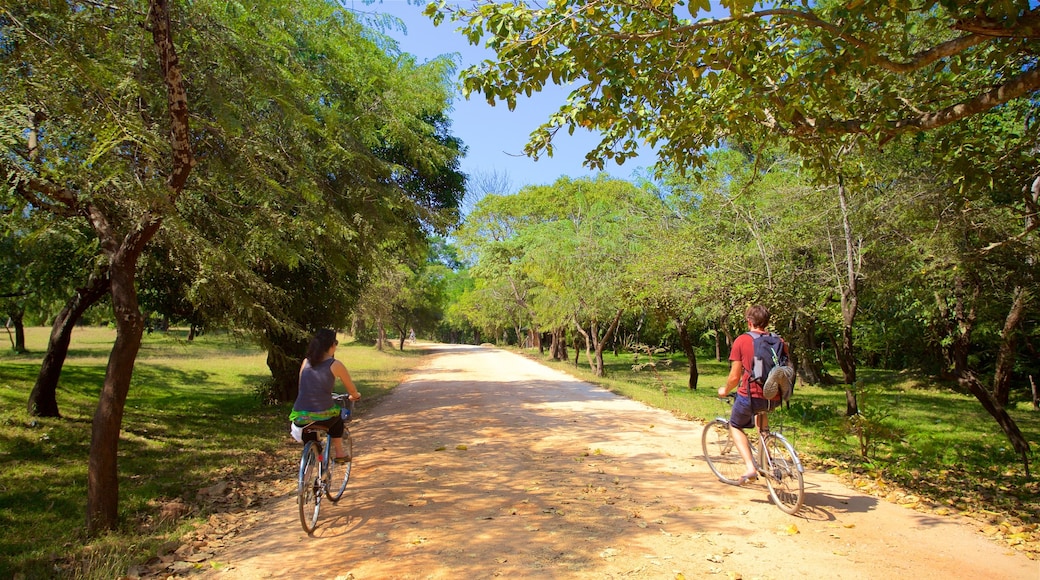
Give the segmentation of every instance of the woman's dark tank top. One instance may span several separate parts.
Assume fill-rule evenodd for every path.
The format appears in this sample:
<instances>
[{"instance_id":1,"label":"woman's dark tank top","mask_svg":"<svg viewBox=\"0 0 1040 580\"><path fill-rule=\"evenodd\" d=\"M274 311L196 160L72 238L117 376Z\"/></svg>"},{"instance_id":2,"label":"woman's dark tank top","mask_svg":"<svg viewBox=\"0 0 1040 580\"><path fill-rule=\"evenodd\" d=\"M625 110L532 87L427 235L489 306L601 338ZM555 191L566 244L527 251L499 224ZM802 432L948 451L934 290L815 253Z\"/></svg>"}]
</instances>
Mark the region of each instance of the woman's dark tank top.
<instances>
[{"instance_id":1,"label":"woman's dark tank top","mask_svg":"<svg viewBox=\"0 0 1040 580\"><path fill-rule=\"evenodd\" d=\"M300 376L299 392L293 410L315 412L328 410L335 405L332 397L335 378L331 370L331 365L335 362L335 358L329 358L312 367L309 360L305 361Z\"/></svg>"}]
</instances>

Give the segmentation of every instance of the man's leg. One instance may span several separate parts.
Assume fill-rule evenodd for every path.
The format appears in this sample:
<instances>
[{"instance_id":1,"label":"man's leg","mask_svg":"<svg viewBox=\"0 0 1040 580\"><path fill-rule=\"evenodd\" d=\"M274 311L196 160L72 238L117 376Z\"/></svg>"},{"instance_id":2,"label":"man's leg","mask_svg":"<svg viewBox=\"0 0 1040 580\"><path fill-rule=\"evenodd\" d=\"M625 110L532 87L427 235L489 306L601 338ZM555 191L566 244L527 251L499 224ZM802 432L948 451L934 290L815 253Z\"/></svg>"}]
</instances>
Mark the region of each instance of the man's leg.
<instances>
[{"instance_id":1,"label":"man's leg","mask_svg":"<svg viewBox=\"0 0 1040 580\"><path fill-rule=\"evenodd\" d=\"M746 465L747 469L743 477L745 479L751 479L757 476L757 470L752 455L748 438L744 431L735 427L731 424L730 426L731 436L735 442L738 450Z\"/></svg>"}]
</instances>

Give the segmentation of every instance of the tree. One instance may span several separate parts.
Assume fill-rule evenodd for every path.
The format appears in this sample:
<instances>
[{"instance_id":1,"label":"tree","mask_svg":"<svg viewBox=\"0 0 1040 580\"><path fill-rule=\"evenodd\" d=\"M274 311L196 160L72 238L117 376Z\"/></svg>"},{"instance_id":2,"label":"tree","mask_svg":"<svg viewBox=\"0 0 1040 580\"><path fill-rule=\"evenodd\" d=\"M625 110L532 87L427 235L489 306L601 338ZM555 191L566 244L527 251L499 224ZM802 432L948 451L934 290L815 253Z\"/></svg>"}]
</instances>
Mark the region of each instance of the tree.
<instances>
[{"instance_id":1,"label":"tree","mask_svg":"<svg viewBox=\"0 0 1040 580\"><path fill-rule=\"evenodd\" d=\"M452 136L446 115L450 96L446 76L452 64L444 58L417 65L412 58L385 48L375 32L361 28L349 11L333 3L320 0L294 3L257 3L249 9L196 2L190 48L197 57L192 72L202 79L195 109L207 122L199 138L200 156L208 161L195 173L199 186L182 197L176 237L169 242L190 265L192 301L212 319L250 332L267 350L277 400L295 399L299 365L310 333L317 327L345 328L370 274L385 256L396 261L422 249L428 232L445 230L456 222L465 179L457 164L465 148Z\"/></svg>"},{"instance_id":2,"label":"tree","mask_svg":"<svg viewBox=\"0 0 1040 580\"><path fill-rule=\"evenodd\" d=\"M20 5L3 12L2 83L7 96L0 114L0 137L5 153L0 161L9 186L31 207L92 228L100 246L100 264L84 295L99 288L111 294L118 333L94 423L88 492L88 528L93 534L116 523L118 490L115 465L121 414L144 324L135 290L138 258L164 223L171 243L196 270L191 285L194 301L225 313L268 341L272 366L292 397L304 330L346 318L359 289L357 275L383 238L399 238L402 245L422 240L426 229L452 225L463 179L456 166L462 146L447 132L445 62L416 67L408 57L389 57L373 42L359 40L363 31L341 9L324 2L258 5L249 10L200 2L186 5L180 21L189 23L180 39L192 58L179 62L170 39L168 4L152 1L147 26L160 50L160 67L146 44L137 41L142 13L126 7L55 2ZM311 309L297 290L322 281L330 283L328 311ZM182 65L192 82L196 130L189 137ZM192 173L194 187L184 189L195 158L189 143L198 149L204 170ZM285 34L285 23L300 23L298 35ZM52 86L68 87L64 91L40 90Z\"/></svg>"},{"instance_id":3,"label":"tree","mask_svg":"<svg viewBox=\"0 0 1040 580\"><path fill-rule=\"evenodd\" d=\"M108 49L136 36L133 26L135 18L113 19L107 10L56 3L44 7L55 12L52 19L32 5L17 14L7 13L4 56L29 84L12 83L17 88L15 109L21 107L24 132L30 135L28 142L17 146L9 136L4 139L10 153L1 160L10 185L33 206L69 218L85 218L96 234L107 261L116 335L93 424L88 474L87 529L91 534L116 527L118 511L117 451L122 414L143 329L135 285L137 259L184 186L194 162L188 135L188 103L172 35L169 5L165 0L150 0L146 26L159 57L156 69L136 68L137 63L154 62L154 56L142 52L130 69L119 69L123 55ZM130 100L119 100L120 93L106 94L75 76L87 66L95 74L121 75ZM159 140L137 122L167 117L168 141ZM31 83L49 81L64 77L67 89L62 95L35 91ZM96 126L79 127L80 115L65 116L67 111L80 111L89 106ZM78 166L86 170L76 178L55 168ZM124 131L140 131L133 140ZM132 103L135 115L122 107ZM51 42L36 43L42 37Z\"/></svg>"},{"instance_id":4,"label":"tree","mask_svg":"<svg viewBox=\"0 0 1040 580\"><path fill-rule=\"evenodd\" d=\"M481 201L459 234L460 243L475 256L471 274L478 279L473 296L482 298L487 311L499 313L499 321L511 320L519 339L529 324L529 335L539 337L541 328L560 330L570 327L583 338L590 367L599 375L603 372L603 350L608 346L632 297L626 273L649 231L650 214L659 203L653 196L629 183L600 176L595 179L560 179L551 185L526 187L513 196L487 196Z\"/></svg>"},{"instance_id":5,"label":"tree","mask_svg":"<svg viewBox=\"0 0 1040 580\"><path fill-rule=\"evenodd\" d=\"M1040 141L1034 123L1035 111L1026 105L1004 107L999 111L936 132L927 138L903 144L885 156L896 171L893 183L900 191L899 229L909 265L898 303L925 328L925 342L942 355L940 372L962 384L995 419L1028 469L1029 444L1007 411L1009 382L1019 353L1018 338L1027 334L1025 312L1037 312L1027 289L1036 285L1035 261L1040 254L1040 241L1037 237L1037 200L1036 145ZM1027 380L1023 373L1018 383L1026 390ZM982 383L992 373L991 387ZM990 338L978 337L981 327Z\"/></svg>"},{"instance_id":6,"label":"tree","mask_svg":"<svg viewBox=\"0 0 1040 580\"><path fill-rule=\"evenodd\" d=\"M496 57L462 71L465 94L481 93L491 105L503 100L511 109L519 96L539 91L548 83L574 86L565 104L533 133L525 151L530 155L552 154L552 138L560 129L600 131L603 140L586 158L589 166L600 167L608 159L624 162L645 142L658 147L660 159L683 169L700 162L708 150L726 140L741 140L766 130L802 141L819 135L858 133L883 143L901 133L932 130L1035 94L1040 87L1036 40L1040 26L1040 9L1027 2L922 4L864 1L806 4L788 0L763 7L749 0L723 1L728 16L699 15L710 7L708 2L684 3L675 1L649 2L564 0L542 7L519 3L488 3L466 9L452 8L443 0L429 5L426 12L438 23L449 15L474 45L483 41Z\"/></svg>"}]
</instances>

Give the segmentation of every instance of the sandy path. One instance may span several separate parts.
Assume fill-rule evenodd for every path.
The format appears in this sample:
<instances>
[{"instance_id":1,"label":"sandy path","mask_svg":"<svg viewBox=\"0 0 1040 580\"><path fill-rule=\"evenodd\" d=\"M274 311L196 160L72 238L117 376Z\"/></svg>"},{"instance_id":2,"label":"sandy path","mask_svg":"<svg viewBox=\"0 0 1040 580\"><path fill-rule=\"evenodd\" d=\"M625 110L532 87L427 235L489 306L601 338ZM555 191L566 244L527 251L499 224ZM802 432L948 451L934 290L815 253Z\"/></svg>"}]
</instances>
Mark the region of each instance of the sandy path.
<instances>
[{"instance_id":1,"label":"sandy path","mask_svg":"<svg viewBox=\"0 0 1040 580\"><path fill-rule=\"evenodd\" d=\"M326 505L313 538L301 532L293 495L287 495L268 505L260 522L244 530L210 562L219 566L202 575L218 578L298 577L354 579L411 578L699 578L714 575L725 578L1006 578L1040 580L1040 564L985 539L968 520L924 514L857 493L823 472L806 472L807 508L797 517L785 515L770 503L764 483L737 488L718 483L699 455L700 425L620 397L519 356L492 348L441 345L424 366L352 427L358 458L346 496L336 505Z\"/></svg>"}]
</instances>

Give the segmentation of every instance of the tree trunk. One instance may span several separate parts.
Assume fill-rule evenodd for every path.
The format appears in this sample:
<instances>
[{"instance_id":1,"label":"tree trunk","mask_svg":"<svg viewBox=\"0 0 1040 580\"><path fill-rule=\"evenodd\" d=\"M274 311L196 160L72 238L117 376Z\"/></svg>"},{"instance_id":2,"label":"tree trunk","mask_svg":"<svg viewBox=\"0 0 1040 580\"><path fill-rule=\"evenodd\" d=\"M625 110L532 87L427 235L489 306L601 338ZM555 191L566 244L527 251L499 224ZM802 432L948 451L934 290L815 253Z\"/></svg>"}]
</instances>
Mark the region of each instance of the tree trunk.
<instances>
[{"instance_id":1,"label":"tree trunk","mask_svg":"<svg viewBox=\"0 0 1040 580\"><path fill-rule=\"evenodd\" d=\"M140 347L144 326L144 317L140 311L135 284L137 261L142 249L158 229L161 222L154 220L126 238L110 263L110 285L116 331L116 338L110 356L97 408L93 419L87 482L87 533L92 535L115 528L118 520L118 479L117 460L122 418L136 357Z\"/></svg>"},{"instance_id":2,"label":"tree trunk","mask_svg":"<svg viewBox=\"0 0 1040 580\"><path fill-rule=\"evenodd\" d=\"M24 311L21 307L17 307L11 309L8 313L11 323L14 329L14 338L13 351L19 354L24 354L28 352L25 345L25 332L23 319L24 315Z\"/></svg>"},{"instance_id":3,"label":"tree trunk","mask_svg":"<svg viewBox=\"0 0 1040 580\"><path fill-rule=\"evenodd\" d=\"M551 334L550 350L550 354L553 360L562 361L567 361L568 359L566 336L566 330L561 328L553 330Z\"/></svg>"},{"instance_id":4,"label":"tree trunk","mask_svg":"<svg viewBox=\"0 0 1040 580\"><path fill-rule=\"evenodd\" d=\"M1001 333L1001 342L996 365L993 388L994 398L1004 407L1008 406L1011 379L1016 357L1017 347L1016 337L1018 328L1030 299L1030 292L1022 286L1017 286L1014 290L1011 306Z\"/></svg>"},{"instance_id":5,"label":"tree trunk","mask_svg":"<svg viewBox=\"0 0 1040 580\"><path fill-rule=\"evenodd\" d=\"M969 370L969 359L972 333L977 316L976 306L981 290L981 285L976 282L972 284L972 293L970 305L966 305L965 292L965 279L959 275L955 281L955 301L954 314L956 326L951 346L952 358L954 365L954 376L963 377Z\"/></svg>"},{"instance_id":6,"label":"tree trunk","mask_svg":"<svg viewBox=\"0 0 1040 580\"><path fill-rule=\"evenodd\" d=\"M377 319L376 323L377 329L377 340L376 347L378 351L382 352L384 349L387 342L387 338L385 326L382 319Z\"/></svg>"},{"instance_id":7,"label":"tree trunk","mask_svg":"<svg viewBox=\"0 0 1040 580\"><path fill-rule=\"evenodd\" d=\"M824 371L816 335L816 318L798 313L793 318L790 326L792 342L789 346L792 360L798 376L804 384L812 385L827 384L833 381Z\"/></svg>"},{"instance_id":8,"label":"tree trunk","mask_svg":"<svg viewBox=\"0 0 1040 580\"><path fill-rule=\"evenodd\" d=\"M111 289L108 269L91 274L85 287L77 289L74 295L61 310L53 323L46 353L28 402L28 411L30 415L49 417L59 417L60 413L56 399L56 392L70 343L72 331L86 310L99 301Z\"/></svg>"},{"instance_id":9,"label":"tree trunk","mask_svg":"<svg viewBox=\"0 0 1040 580\"><path fill-rule=\"evenodd\" d=\"M843 383L849 385L855 384L856 380L856 363L854 353L854 342L853 329L850 324L843 324L840 342L835 352L839 366L843 374Z\"/></svg>"},{"instance_id":10,"label":"tree trunk","mask_svg":"<svg viewBox=\"0 0 1040 580\"><path fill-rule=\"evenodd\" d=\"M733 342L735 338L732 333L725 316L718 321L718 328L724 339L724 344L726 347L727 356L732 347ZM718 358L719 361L723 360L720 352L718 352L719 357ZM716 336L718 337L718 332Z\"/></svg>"},{"instance_id":11,"label":"tree trunk","mask_svg":"<svg viewBox=\"0 0 1040 580\"><path fill-rule=\"evenodd\" d=\"M844 377L844 384L847 385L845 392L847 407L846 412L846 416L851 417L858 414L858 403L856 394L854 388L848 388L855 384L856 376L856 366L853 354L853 344L852 327L844 324L842 336L842 345L838 350L837 354L839 365L842 369Z\"/></svg>"},{"instance_id":12,"label":"tree trunk","mask_svg":"<svg viewBox=\"0 0 1040 580\"><path fill-rule=\"evenodd\" d=\"M845 246L845 285L841 292L841 308L843 321L841 345L837 353L838 362L843 372L845 385L854 385L856 380L856 365L853 338L853 325L858 309L858 290L859 270L858 265L862 255L854 236L849 215L847 193L844 183L844 175L839 171L838 183L839 202L842 216L843 234ZM858 415L858 404L854 390L846 388L847 416Z\"/></svg>"},{"instance_id":13,"label":"tree trunk","mask_svg":"<svg viewBox=\"0 0 1040 580\"><path fill-rule=\"evenodd\" d=\"M594 349L592 337L598 333L597 325L595 321L591 323L589 331L586 331L575 319L575 324L584 341L586 357L590 367L596 376L600 376L597 372L595 361L593 354ZM576 356L576 366L577 364L577 354Z\"/></svg>"},{"instance_id":14,"label":"tree trunk","mask_svg":"<svg viewBox=\"0 0 1040 580\"><path fill-rule=\"evenodd\" d=\"M969 390L1001 427L1015 451L1020 455L1024 465L1026 477L1030 476L1028 458L1030 447L1017 425L1004 408L991 392L985 388L972 372L968 371L958 381Z\"/></svg>"},{"instance_id":15,"label":"tree trunk","mask_svg":"<svg viewBox=\"0 0 1040 580\"><path fill-rule=\"evenodd\" d=\"M274 382L273 395L278 402L286 403L295 401L298 393L300 365L306 353L307 342L288 335L280 335L274 336L268 333L267 357L266 361Z\"/></svg>"},{"instance_id":16,"label":"tree trunk","mask_svg":"<svg viewBox=\"0 0 1040 580\"><path fill-rule=\"evenodd\" d=\"M135 360L140 347L144 326L144 317L140 311L135 284L137 261L142 251L161 226L161 217L146 213L140 217L135 227L120 241L101 208L89 205L85 208L103 249L109 258L110 287L116 330L116 339L112 349L96 412L93 419L87 483L87 533L92 535L115 528L118 518L118 480L117 457L122 418ZM167 91L167 101L170 118L170 143L172 147L172 170L166 181L172 207L195 163L190 146L187 99L177 55L172 40L168 0L150 0L148 19Z\"/></svg>"},{"instance_id":17,"label":"tree trunk","mask_svg":"<svg viewBox=\"0 0 1040 580\"><path fill-rule=\"evenodd\" d=\"M599 377L604 375L604 366L603 353L606 347L610 342L619 324L624 311L620 308L602 336L601 337L598 323L594 321L590 327L590 332L586 333L579 325L579 331L584 335L586 344L586 353L595 376Z\"/></svg>"},{"instance_id":18,"label":"tree trunk","mask_svg":"<svg viewBox=\"0 0 1040 580\"><path fill-rule=\"evenodd\" d=\"M697 367L696 351L689 333L687 322L677 318L675 318L674 322L678 330L681 347L688 361L689 372L688 387L691 390L696 390L698 385L699 375Z\"/></svg>"}]
</instances>

